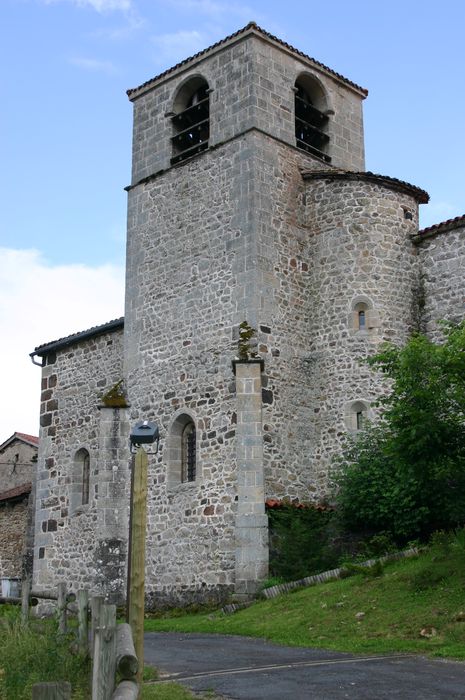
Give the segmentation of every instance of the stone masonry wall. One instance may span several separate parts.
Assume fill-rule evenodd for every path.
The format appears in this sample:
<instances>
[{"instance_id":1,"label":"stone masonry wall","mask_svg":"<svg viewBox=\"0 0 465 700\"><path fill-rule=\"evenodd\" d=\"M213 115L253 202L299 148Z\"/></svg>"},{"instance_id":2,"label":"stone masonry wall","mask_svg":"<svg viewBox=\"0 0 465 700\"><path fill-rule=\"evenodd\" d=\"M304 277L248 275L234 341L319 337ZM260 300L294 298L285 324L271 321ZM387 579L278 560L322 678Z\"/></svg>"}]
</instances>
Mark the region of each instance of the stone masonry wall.
<instances>
[{"instance_id":1,"label":"stone masonry wall","mask_svg":"<svg viewBox=\"0 0 465 700\"><path fill-rule=\"evenodd\" d=\"M236 485L235 431L236 411L235 386L232 364L237 348L234 332L244 317L248 304L255 304L251 265L254 247L250 217L251 177L247 136L223 147L221 155L209 152L131 191L129 199L125 340L125 366L131 420L152 419L160 426L160 453L149 457L149 473L147 559L147 589L152 605L187 603L225 596L232 591L234 580ZM189 415L195 422L197 430L197 479L183 484L176 477L168 446L175 422L181 415Z\"/></svg>"},{"instance_id":2,"label":"stone masonry wall","mask_svg":"<svg viewBox=\"0 0 465 700\"><path fill-rule=\"evenodd\" d=\"M101 409L101 398L122 376L122 331L98 335L50 355L42 373L41 429L37 484L35 556L34 561L34 585L43 588L54 586L61 580L67 580L74 589L83 586L94 592L100 592L111 575L119 584L114 597L118 598L123 588L122 571L125 562L128 512L128 495L122 492L121 483L129 484L127 443L128 429L124 428L124 439L120 432L124 422L123 409ZM75 461L75 455L79 449L86 449L90 456L90 495L88 504L80 505L72 500L72 494L79 490L79 480L83 477ZM122 524L119 530L105 525L109 509L116 512ZM109 491L114 498L108 503Z\"/></svg>"},{"instance_id":3,"label":"stone masonry wall","mask_svg":"<svg viewBox=\"0 0 465 700\"><path fill-rule=\"evenodd\" d=\"M0 492L6 491L20 485L33 481L36 464L35 460L37 457L37 447L24 443L19 439L15 439L0 452Z\"/></svg>"},{"instance_id":4,"label":"stone masonry wall","mask_svg":"<svg viewBox=\"0 0 465 700\"><path fill-rule=\"evenodd\" d=\"M421 278L423 307L422 320L423 328L432 339L441 339L441 332L437 322L441 320L461 321L465 316L465 224L449 230L423 238L416 238L422 274Z\"/></svg>"},{"instance_id":5,"label":"stone masonry wall","mask_svg":"<svg viewBox=\"0 0 465 700\"><path fill-rule=\"evenodd\" d=\"M28 508L28 499L27 497L20 501L0 503L0 578L4 577L11 578L17 577L21 579L22 573L22 557L24 550L27 530Z\"/></svg>"},{"instance_id":6,"label":"stone masonry wall","mask_svg":"<svg viewBox=\"0 0 465 700\"><path fill-rule=\"evenodd\" d=\"M418 322L418 263L409 235L417 228L418 207L413 197L406 193L397 192L382 184L359 181L337 181L324 179L307 181L307 211L309 271L308 293L313 303L308 333L308 349L301 366L308 378L307 431L305 436L303 454L307 454L310 473L319 494L324 495L327 489L328 470L333 456L338 453L347 433L344 417L351 402L365 401L369 406L383 390L383 381L359 360L376 351L381 341L404 343ZM352 313L355 301L366 298L372 306L373 327L357 332L352 325ZM412 218L406 218L405 211L410 212Z\"/></svg>"}]
</instances>

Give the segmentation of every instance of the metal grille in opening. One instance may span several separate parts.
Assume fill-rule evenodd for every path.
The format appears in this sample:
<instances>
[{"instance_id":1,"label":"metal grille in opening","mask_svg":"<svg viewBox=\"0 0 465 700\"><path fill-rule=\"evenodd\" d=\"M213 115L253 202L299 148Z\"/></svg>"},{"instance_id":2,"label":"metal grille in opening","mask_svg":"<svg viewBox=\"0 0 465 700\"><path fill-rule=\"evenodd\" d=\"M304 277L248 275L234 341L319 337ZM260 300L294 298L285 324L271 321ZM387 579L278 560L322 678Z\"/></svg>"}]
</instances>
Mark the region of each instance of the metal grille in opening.
<instances>
[{"instance_id":1,"label":"metal grille in opening","mask_svg":"<svg viewBox=\"0 0 465 700\"><path fill-rule=\"evenodd\" d=\"M195 481L196 475L196 437L195 426L193 422L189 422L184 427L182 435L182 482L190 482Z\"/></svg>"}]
</instances>

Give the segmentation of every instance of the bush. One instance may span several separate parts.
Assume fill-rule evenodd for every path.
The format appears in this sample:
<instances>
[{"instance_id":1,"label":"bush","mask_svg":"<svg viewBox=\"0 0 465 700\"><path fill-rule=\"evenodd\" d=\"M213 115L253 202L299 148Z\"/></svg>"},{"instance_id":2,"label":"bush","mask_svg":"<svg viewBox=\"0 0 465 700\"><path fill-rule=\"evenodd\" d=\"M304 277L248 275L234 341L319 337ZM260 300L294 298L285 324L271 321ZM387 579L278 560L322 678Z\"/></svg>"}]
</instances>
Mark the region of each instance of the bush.
<instances>
[{"instance_id":1,"label":"bush","mask_svg":"<svg viewBox=\"0 0 465 700\"><path fill-rule=\"evenodd\" d=\"M376 426L369 426L348 445L339 464L335 480L338 487L337 501L344 527L356 532L387 533L400 545L415 537L426 539L435 529L450 529L465 523L465 321L456 326L444 325L445 342L438 346L421 334L412 337L403 349L387 344L383 351L367 360L368 364L383 373L389 381L390 391L378 402L384 409L382 418Z\"/></svg>"},{"instance_id":2,"label":"bush","mask_svg":"<svg viewBox=\"0 0 465 700\"><path fill-rule=\"evenodd\" d=\"M332 568L337 565L339 554L333 543L334 527L334 513L330 510L321 510L311 507L297 508L289 503L268 510L270 533L270 576L286 581L295 580Z\"/></svg>"}]
</instances>

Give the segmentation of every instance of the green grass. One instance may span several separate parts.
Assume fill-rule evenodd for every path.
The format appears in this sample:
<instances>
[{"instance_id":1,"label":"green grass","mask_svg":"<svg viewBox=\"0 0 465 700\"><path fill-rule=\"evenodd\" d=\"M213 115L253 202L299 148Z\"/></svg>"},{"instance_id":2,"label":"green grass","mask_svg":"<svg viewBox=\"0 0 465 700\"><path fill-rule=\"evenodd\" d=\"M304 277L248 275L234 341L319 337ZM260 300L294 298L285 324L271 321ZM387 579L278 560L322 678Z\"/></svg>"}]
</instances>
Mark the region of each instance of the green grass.
<instances>
[{"instance_id":1,"label":"green grass","mask_svg":"<svg viewBox=\"0 0 465 700\"><path fill-rule=\"evenodd\" d=\"M34 620L26 627L21 626L18 615L19 609L8 609L8 606L0 606L0 700L30 700L32 693L32 686L36 683L50 681L70 681L73 691L72 700L86 700L89 696L89 684L90 664L88 660L70 652L70 646L73 641L70 636L58 637L55 620Z\"/></svg>"},{"instance_id":2,"label":"green grass","mask_svg":"<svg viewBox=\"0 0 465 700\"><path fill-rule=\"evenodd\" d=\"M420 556L386 565L381 575L372 577L359 574L349 578L299 590L268 601L259 602L228 617L219 612L146 620L145 631L166 631L232 634L259 637L289 646L306 646L358 653L413 652L448 658L465 659L465 621L461 621L459 613L465 612L465 549L457 543L434 547ZM426 639L420 635L421 630L433 627L436 635ZM355 615L360 612L366 613L360 621Z\"/></svg>"},{"instance_id":3,"label":"green grass","mask_svg":"<svg viewBox=\"0 0 465 700\"><path fill-rule=\"evenodd\" d=\"M162 684L142 686L141 700L191 700L195 698L195 700L215 700L218 696L209 692L200 694L194 694L191 691L176 683L171 682Z\"/></svg>"}]
</instances>

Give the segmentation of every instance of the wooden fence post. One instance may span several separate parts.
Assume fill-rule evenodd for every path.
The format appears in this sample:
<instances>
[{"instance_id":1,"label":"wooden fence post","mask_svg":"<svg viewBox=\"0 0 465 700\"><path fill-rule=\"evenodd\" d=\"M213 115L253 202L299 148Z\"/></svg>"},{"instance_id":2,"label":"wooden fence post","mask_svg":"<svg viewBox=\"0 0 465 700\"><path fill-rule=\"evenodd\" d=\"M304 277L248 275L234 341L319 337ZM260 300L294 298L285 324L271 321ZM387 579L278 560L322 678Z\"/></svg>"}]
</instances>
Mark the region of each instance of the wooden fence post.
<instances>
[{"instance_id":1,"label":"wooden fence post","mask_svg":"<svg viewBox=\"0 0 465 700\"><path fill-rule=\"evenodd\" d=\"M57 601L58 621L59 621L58 630L59 634L66 634L67 630L67 608L66 585L65 581L58 584L58 594Z\"/></svg>"},{"instance_id":2,"label":"wooden fence post","mask_svg":"<svg viewBox=\"0 0 465 700\"><path fill-rule=\"evenodd\" d=\"M101 609L99 623L95 630L95 637L93 661L92 688L92 700L111 700L115 685L116 659L116 605L103 605Z\"/></svg>"},{"instance_id":3,"label":"wooden fence post","mask_svg":"<svg viewBox=\"0 0 465 700\"><path fill-rule=\"evenodd\" d=\"M99 624L101 610L104 604L104 600L103 596L93 596L91 599L91 627L90 650L90 654L93 659L95 641L95 631Z\"/></svg>"},{"instance_id":4,"label":"wooden fence post","mask_svg":"<svg viewBox=\"0 0 465 700\"><path fill-rule=\"evenodd\" d=\"M132 629L134 645L138 663L137 681L141 685L144 662L144 626L145 570L146 521L147 479L147 472L148 458L144 449L138 446L133 465L133 477L132 525L130 534L131 542L130 579L128 588L129 592L128 621Z\"/></svg>"},{"instance_id":5,"label":"wooden fence post","mask_svg":"<svg viewBox=\"0 0 465 700\"><path fill-rule=\"evenodd\" d=\"M31 580L30 576L26 576L22 581L21 592L21 622L23 625L27 624L29 616L29 611L31 587Z\"/></svg>"},{"instance_id":6,"label":"wooden fence post","mask_svg":"<svg viewBox=\"0 0 465 700\"><path fill-rule=\"evenodd\" d=\"M88 654L88 647L89 643L88 634L88 590L80 589L77 594L78 610L78 646L80 654L84 656Z\"/></svg>"},{"instance_id":7,"label":"wooden fence post","mask_svg":"<svg viewBox=\"0 0 465 700\"><path fill-rule=\"evenodd\" d=\"M35 684L32 688L32 700L71 700L71 685L67 682L46 682Z\"/></svg>"}]
</instances>

